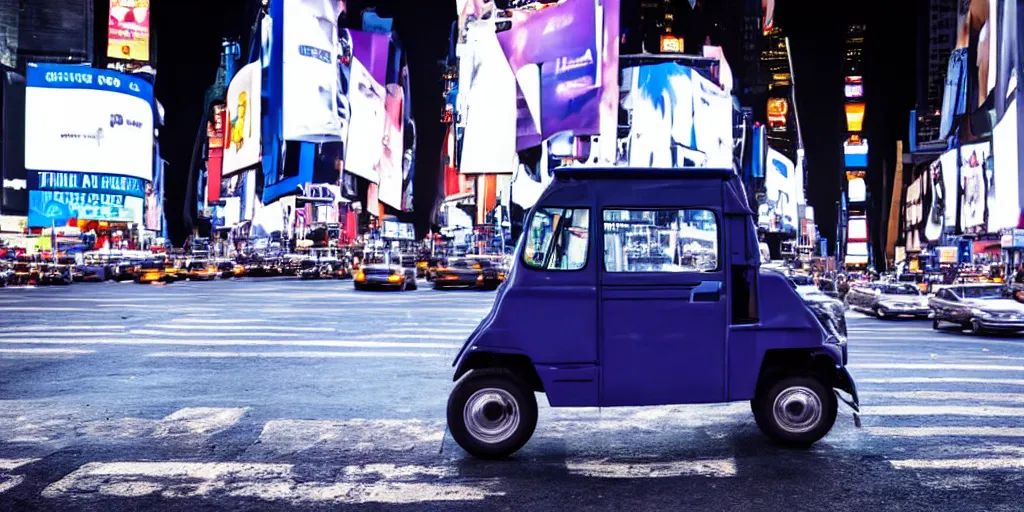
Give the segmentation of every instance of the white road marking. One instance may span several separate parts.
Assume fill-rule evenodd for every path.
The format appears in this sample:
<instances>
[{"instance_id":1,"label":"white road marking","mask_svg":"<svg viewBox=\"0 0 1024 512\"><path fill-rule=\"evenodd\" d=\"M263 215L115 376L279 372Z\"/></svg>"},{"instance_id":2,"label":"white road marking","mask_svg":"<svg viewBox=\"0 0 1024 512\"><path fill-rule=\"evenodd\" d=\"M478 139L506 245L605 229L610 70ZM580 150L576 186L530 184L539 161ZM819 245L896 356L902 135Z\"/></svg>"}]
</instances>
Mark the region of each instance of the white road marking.
<instances>
[{"instance_id":1,"label":"white road marking","mask_svg":"<svg viewBox=\"0 0 1024 512\"><path fill-rule=\"evenodd\" d=\"M0 338L0 344L95 345L151 346L156 345L181 346L217 346L221 347L242 346L277 346L300 347L349 348L409 348L432 349L461 349L462 343L429 343L407 342L330 340L258 340L254 339L244 340L201 339L191 338L160 339L156 338L29 338Z\"/></svg>"},{"instance_id":2,"label":"white road marking","mask_svg":"<svg viewBox=\"0 0 1024 512\"><path fill-rule=\"evenodd\" d=\"M93 308L77 307L12 307L0 306L0 311L25 312L72 312L95 311Z\"/></svg>"},{"instance_id":3,"label":"white road marking","mask_svg":"<svg viewBox=\"0 0 1024 512\"><path fill-rule=\"evenodd\" d=\"M597 478L627 479L644 478L671 478L683 476L699 476L723 478L736 476L737 472L736 464L734 459L693 460L662 462L610 462L606 459L591 461L566 461L566 467L571 474Z\"/></svg>"},{"instance_id":4,"label":"white road marking","mask_svg":"<svg viewBox=\"0 0 1024 512\"><path fill-rule=\"evenodd\" d=\"M869 406L864 408L864 416L960 416L983 417L1024 417L1024 408L995 406Z\"/></svg>"},{"instance_id":5,"label":"white road marking","mask_svg":"<svg viewBox=\"0 0 1024 512\"><path fill-rule=\"evenodd\" d=\"M970 458L968 459L921 459L893 460L889 461L892 466L897 469L942 470L954 469L982 471L987 470L999 470L1024 469L1024 458Z\"/></svg>"},{"instance_id":6,"label":"white road marking","mask_svg":"<svg viewBox=\"0 0 1024 512\"><path fill-rule=\"evenodd\" d=\"M956 383L1003 385L1015 385L1024 386L1024 379L967 378L957 377L894 377L890 378L857 378L856 383L891 384L911 384Z\"/></svg>"},{"instance_id":7,"label":"white road marking","mask_svg":"<svg viewBox=\"0 0 1024 512\"><path fill-rule=\"evenodd\" d=\"M148 357L173 358L322 358L326 359L333 358L447 358L452 356L439 354L406 352L332 352L326 351L290 352L204 352L160 352L147 354Z\"/></svg>"},{"instance_id":8,"label":"white road marking","mask_svg":"<svg viewBox=\"0 0 1024 512\"><path fill-rule=\"evenodd\" d=\"M457 340L464 341L469 333L465 335L459 336L436 334L417 334L389 333L385 332L366 335L365 338L378 338L401 339L424 339L447 340Z\"/></svg>"},{"instance_id":9,"label":"white road marking","mask_svg":"<svg viewBox=\"0 0 1024 512\"><path fill-rule=\"evenodd\" d=\"M334 332L338 329L331 327L310 327L300 326L268 325L242 325L207 324L193 323L191 324L179 323L173 324L147 324L146 327L160 329L184 330L189 329L193 329L204 332L221 330L236 331L250 331L267 332L280 331L311 332Z\"/></svg>"},{"instance_id":10,"label":"white road marking","mask_svg":"<svg viewBox=\"0 0 1024 512\"><path fill-rule=\"evenodd\" d=\"M243 318L219 319L184 317L181 317L170 320L173 322L204 324L241 324L243 325L255 322L265 322L268 320L247 317Z\"/></svg>"},{"instance_id":11,"label":"white road marking","mask_svg":"<svg viewBox=\"0 0 1024 512\"><path fill-rule=\"evenodd\" d=\"M862 430L872 435L895 437L1010 437L1015 438L1024 436L1024 428L1018 427L867 427Z\"/></svg>"},{"instance_id":12,"label":"white road marking","mask_svg":"<svg viewBox=\"0 0 1024 512\"><path fill-rule=\"evenodd\" d=\"M36 349L0 349L0 357L7 356L68 356L94 354L97 351L93 350L65 349L57 349L40 348Z\"/></svg>"},{"instance_id":13,"label":"white road marking","mask_svg":"<svg viewBox=\"0 0 1024 512\"><path fill-rule=\"evenodd\" d=\"M0 459L0 471L11 471L18 468L28 464L36 462L41 459L35 458L23 458L21 459Z\"/></svg>"},{"instance_id":14,"label":"white road marking","mask_svg":"<svg viewBox=\"0 0 1024 512\"><path fill-rule=\"evenodd\" d=\"M898 370L935 370L958 371L1000 371L1011 372L1024 371L1024 366L983 365L977 364L928 364L906 363L855 363L848 366L854 369L875 369Z\"/></svg>"},{"instance_id":15,"label":"white road marking","mask_svg":"<svg viewBox=\"0 0 1024 512\"><path fill-rule=\"evenodd\" d=\"M4 475L0 474L0 495L8 491L18 485L24 481L25 477L21 475Z\"/></svg>"},{"instance_id":16,"label":"white road marking","mask_svg":"<svg viewBox=\"0 0 1024 512\"><path fill-rule=\"evenodd\" d=\"M932 401L951 400L960 400L981 402L984 401L1001 402L1024 403L1024 394L1012 393L984 393L949 391L913 391L899 392L877 391L865 391L858 394L862 397L866 396L905 399L915 399Z\"/></svg>"},{"instance_id":17,"label":"white road marking","mask_svg":"<svg viewBox=\"0 0 1024 512\"><path fill-rule=\"evenodd\" d=\"M53 324L49 325L27 325L15 327L0 327L0 333L45 332L72 331L90 332L88 331L118 331L126 329L124 326L100 325L64 325Z\"/></svg>"},{"instance_id":18,"label":"white road marking","mask_svg":"<svg viewBox=\"0 0 1024 512\"><path fill-rule=\"evenodd\" d=\"M200 330L189 332L172 331L170 332L158 330L138 329L134 329L129 332L133 335L148 336L189 337L199 339L214 337L237 337L241 335L254 335L263 334L268 336L281 337L298 337L307 336L307 334L286 332L249 333L229 332L208 332L204 330Z\"/></svg>"},{"instance_id":19,"label":"white road marking","mask_svg":"<svg viewBox=\"0 0 1024 512\"><path fill-rule=\"evenodd\" d=\"M250 408L227 408L195 407L181 409L164 418L153 434L157 437L171 437L183 435L208 435L226 430L238 423Z\"/></svg>"},{"instance_id":20,"label":"white road marking","mask_svg":"<svg viewBox=\"0 0 1024 512\"><path fill-rule=\"evenodd\" d=\"M417 327L393 327L388 329L391 332L405 332L416 333L439 334L467 335L471 333L473 328L451 329L423 328Z\"/></svg>"},{"instance_id":21,"label":"white road marking","mask_svg":"<svg viewBox=\"0 0 1024 512\"><path fill-rule=\"evenodd\" d=\"M221 462L93 462L85 465L43 490L42 497L53 498L82 494L126 497L159 496L167 499L205 497L246 497L270 501L285 501L294 503L327 502L346 504L374 503L383 504L410 504L434 502L479 501L491 496L503 496L503 492L492 491L493 481L474 481L473 485L438 481L422 483L400 481L410 475L439 473L438 469L421 467L373 468L368 472L382 475L382 480L366 482L361 479L367 472L356 468L352 473L355 478L340 481L320 482L301 479L292 464Z\"/></svg>"},{"instance_id":22,"label":"white road marking","mask_svg":"<svg viewBox=\"0 0 1024 512\"><path fill-rule=\"evenodd\" d=\"M304 452L311 450L321 450L332 454L353 452L362 453L376 450L409 453L435 454L445 433L445 426L443 421L378 419L355 419L335 421L325 420L298 420L283 419L266 421L257 443L253 444L245 453L246 458L261 460L280 460L295 456L305 458Z\"/></svg>"}]
</instances>

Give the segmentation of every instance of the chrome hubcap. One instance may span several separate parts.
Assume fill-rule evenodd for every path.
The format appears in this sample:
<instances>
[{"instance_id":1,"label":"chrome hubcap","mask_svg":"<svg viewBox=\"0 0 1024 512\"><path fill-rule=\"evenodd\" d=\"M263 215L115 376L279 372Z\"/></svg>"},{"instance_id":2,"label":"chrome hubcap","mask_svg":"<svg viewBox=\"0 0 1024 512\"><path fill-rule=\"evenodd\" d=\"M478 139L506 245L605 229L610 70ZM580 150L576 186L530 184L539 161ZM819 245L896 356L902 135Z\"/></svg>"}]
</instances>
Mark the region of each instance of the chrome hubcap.
<instances>
[{"instance_id":1,"label":"chrome hubcap","mask_svg":"<svg viewBox=\"0 0 1024 512\"><path fill-rule=\"evenodd\" d=\"M520 421L520 414L517 402L511 394L503 389L493 388L485 388L474 393L467 401L464 407L463 416L464 422L468 432L472 437L483 443L494 444L503 442L511 438L518 428Z\"/></svg>"},{"instance_id":2,"label":"chrome hubcap","mask_svg":"<svg viewBox=\"0 0 1024 512\"><path fill-rule=\"evenodd\" d=\"M776 422L780 427L787 432L796 434L805 433L815 428L821 420L823 408L819 397L811 389L801 386L786 388L776 397L773 407L773 411Z\"/></svg>"}]
</instances>

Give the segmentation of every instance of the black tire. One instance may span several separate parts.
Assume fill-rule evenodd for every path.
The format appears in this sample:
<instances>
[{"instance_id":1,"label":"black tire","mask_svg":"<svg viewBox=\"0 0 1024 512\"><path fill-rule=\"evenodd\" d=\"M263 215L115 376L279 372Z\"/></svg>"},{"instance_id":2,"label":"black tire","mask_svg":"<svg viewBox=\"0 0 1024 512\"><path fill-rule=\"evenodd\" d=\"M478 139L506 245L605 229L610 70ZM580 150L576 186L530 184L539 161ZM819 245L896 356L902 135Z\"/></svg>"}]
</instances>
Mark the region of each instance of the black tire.
<instances>
[{"instance_id":1,"label":"black tire","mask_svg":"<svg viewBox=\"0 0 1024 512\"><path fill-rule=\"evenodd\" d=\"M933 320L932 325L933 330L940 330L940 320L936 317L931 320Z\"/></svg>"},{"instance_id":2,"label":"black tire","mask_svg":"<svg viewBox=\"0 0 1024 512\"><path fill-rule=\"evenodd\" d=\"M447 408L447 420L452 436L459 445L472 456L485 459L499 459L507 457L522 448L531 437L535 429L537 420L537 405L535 396L531 388L517 376L505 369L485 369L472 371L457 382L449 397ZM470 400L479 392L487 389L497 390L510 398L517 414L518 423L511 426L512 431L495 442L488 442L475 437L467 426L464 411ZM496 409L489 414L507 414L509 409L501 410L501 405L491 402ZM480 410L485 411L491 405L486 405Z\"/></svg>"},{"instance_id":3,"label":"black tire","mask_svg":"<svg viewBox=\"0 0 1024 512\"><path fill-rule=\"evenodd\" d=\"M877 318L883 320L887 318L887 314L883 308L877 307L873 310Z\"/></svg>"},{"instance_id":4,"label":"black tire","mask_svg":"<svg viewBox=\"0 0 1024 512\"><path fill-rule=\"evenodd\" d=\"M771 439L783 445L795 447L808 447L822 438L831 430L837 417L838 401L833 391L816 378L811 376L784 377L760 392L752 404L755 420L761 431ZM799 402L793 402L787 407L799 407L799 410L787 409L786 404L780 404L780 416L775 413L776 401L784 394L796 394L809 393L815 398L820 410L817 417ZM785 415L787 411L797 416L791 426L784 426L780 420L785 421ZM804 418L803 414L810 414L811 418ZM806 419L806 424L797 420Z\"/></svg>"},{"instance_id":5,"label":"black tire","mask_svg":"<svg viewBox=\"0 0 1024 512\"><path fill-rule=\"evenodd\" d=\"M412 284L410 289L413 290L418 290L418 282L415 280L411 281Z\"/></svg>"},{"instance_id":6,"label":"black tire","mask_svg":"<svg viewBox=\"0 0 1024 512\"><path fill-rule=\"evenodd\" d=\"M400 286L398 291L403 292L407 291L408 287L406 286L408 285L407 280L403 280L401 285Z\"/></svg>"},{"instance_id":7,"label":"black tire","mask_svg":"<svg viewBox=\"0 0 1024 512\"><path fill-rule=\"evenodd\" d=\"M966 329L968 334L976 336L984 334L984 330L980 323L976 318L972 318L967 322Z\"/></svg>"},{"instance_id":8,"label":"black tire","mask_svg":"<svg viewBox=\"0 0 1024 512\"><path fill-rule=\"evenodd\" d=\"M361 284L357 283L354 284L354 289L357 291L361 291L365 290L365 286Z\"/></svg>"}]
</instances>

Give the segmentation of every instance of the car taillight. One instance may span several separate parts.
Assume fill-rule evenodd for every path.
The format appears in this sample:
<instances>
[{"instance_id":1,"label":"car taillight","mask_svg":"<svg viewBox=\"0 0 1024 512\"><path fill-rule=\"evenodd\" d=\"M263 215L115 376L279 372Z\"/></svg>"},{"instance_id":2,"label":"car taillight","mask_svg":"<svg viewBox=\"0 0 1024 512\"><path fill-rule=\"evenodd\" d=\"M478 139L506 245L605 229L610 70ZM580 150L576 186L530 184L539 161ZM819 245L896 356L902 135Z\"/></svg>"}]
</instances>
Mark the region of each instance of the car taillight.
<instances>
[{"instance_id":1,"label":"car taillight","mask_svg":"<svg viewBox=\"0 0 1024 512\"><path fill-rule=\"evenodd\" d=\"M477 282L481 282L481 284L484 280L484 276L481 274L477 276Z\"/></svg>"},{"instance_id":2,"label":"car taillight","mask_svg":"<svg viewBox=\"0 0 1024 512\"><path fill-rule=\"evenodd\" d=\"M361 270L356 274L355 279L357 281L365 281L365 273Z\"/></svg>"},{"instance_id":3,"label":"car taillight","mask_svg":"<svg viewBox=\"0 0 1024 512\"><path fill-rule=\"evenodd\" d=\"M397 274L393 274L388 276L388 281L392 283L396 283L400 282L404 279L403 276Z\"/></svg>"}]
</instances>

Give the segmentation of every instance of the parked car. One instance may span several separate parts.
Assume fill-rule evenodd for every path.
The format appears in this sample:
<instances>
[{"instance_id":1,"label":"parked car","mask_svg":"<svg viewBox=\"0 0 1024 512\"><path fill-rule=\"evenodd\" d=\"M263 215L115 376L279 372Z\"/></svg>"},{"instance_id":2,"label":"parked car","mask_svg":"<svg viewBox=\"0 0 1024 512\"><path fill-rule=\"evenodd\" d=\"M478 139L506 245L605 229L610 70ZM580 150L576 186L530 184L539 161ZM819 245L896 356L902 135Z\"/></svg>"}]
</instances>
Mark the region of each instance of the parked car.
<instances>
[{"instance_id":1,"label":"parked car","mask_svg":"<svg viewBox=\"0 0 1024 512\"><path fill-rule=\"evenodd\" d=\"M454 440L473 457L502 458L522 448L534 433L539 413L535 393L543 392L552 407L620 407L748 401L760 431L780 444L805 447L823 438L834 425L840 401L859 411L856 387L847 369L846 338L827 331L781 273L761 271L755 224L740 177L733 170L561 167L524 222L524 240L519 244L508 282L500 288L490 311L470 335L453 363L455 384L447 403L447 422Z\"/></svg>"},{"instance_id":2,"label":"parked car","mask_svg":"<svg viewBox=\"0 0 1024 512\"><path fill-rule=\"evenodd\" d=\"M853 309L867 314L871 314L881 319L901 317L927 318L931 313L926 297L916 285L907 283L875 283L852 287L846 297L847 304Z\"/></svg>"},{"instance_id":3,"label":"parked car","mask_svg":"<svg viewBox=\"0 0 1024 512\"><path fill-rule=\"evenodd\" d=\"M941 287L929 301L929 305L933 312L933 329L940 329L943 323L951 323L972 334L981 334L985 332L1005 332L1014 333L1024 331L1024 305L1014 298L1009 288L1000 284L966 284Z\"/></svg>"}]
</instances>

